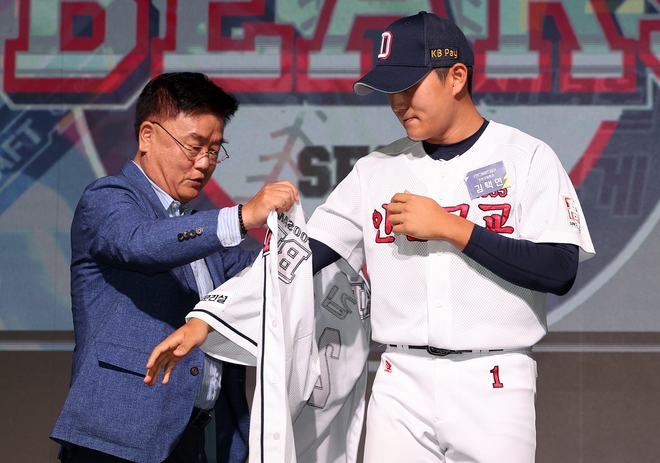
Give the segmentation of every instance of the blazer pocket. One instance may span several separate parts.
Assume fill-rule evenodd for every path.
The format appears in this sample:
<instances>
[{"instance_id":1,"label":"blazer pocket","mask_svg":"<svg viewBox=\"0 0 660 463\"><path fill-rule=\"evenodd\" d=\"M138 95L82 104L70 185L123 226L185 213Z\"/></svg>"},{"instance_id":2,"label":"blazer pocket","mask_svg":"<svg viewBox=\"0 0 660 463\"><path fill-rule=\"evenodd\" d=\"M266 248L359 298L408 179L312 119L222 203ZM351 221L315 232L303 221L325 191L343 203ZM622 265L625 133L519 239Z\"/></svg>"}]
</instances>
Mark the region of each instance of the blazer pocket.
<instances>
[{"instance_id":1,"label":"blazer pocket","mask_svg":"<svg viewBox=\"0 0 660 463\"><path fill-rule=\"evenodd\" d=\"M98 363L101 368L105 368L138 376L144 378L146 373L146 366L150 353L146 353L142 351L124 346L110 343L96 342L96 351Z\"/></svg>"},{"instance_id":2,"label":"blazer pocket","mask_svg":"<svg viewBox=\"0 0 660 463\"><path fill-rule=\"evenodd\" d=\"M80 419L81 431L95 439L134 449L147 449L170 444L156 433L163 428L162 418L166 396L164 388L146 386L142 380L146 372L146 364L149 354L126 346L102 342L95 342L95 350L99 368L94 371L85 395L86 404L80 409L88 411Z\"/></svg>"}]
</instances>

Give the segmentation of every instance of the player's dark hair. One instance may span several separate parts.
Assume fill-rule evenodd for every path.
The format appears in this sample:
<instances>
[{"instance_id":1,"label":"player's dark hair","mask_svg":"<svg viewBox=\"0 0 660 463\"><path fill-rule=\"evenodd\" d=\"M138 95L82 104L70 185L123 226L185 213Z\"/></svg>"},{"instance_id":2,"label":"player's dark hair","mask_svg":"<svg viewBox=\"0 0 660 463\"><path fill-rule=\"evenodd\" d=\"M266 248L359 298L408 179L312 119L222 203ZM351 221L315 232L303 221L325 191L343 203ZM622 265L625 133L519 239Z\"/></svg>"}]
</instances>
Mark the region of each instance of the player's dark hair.
<instances>
[{"instance_id":1,"label":"player's dark hair","mask_svg":"<svg viewBox=\"0 0 660 463\"><path fill-rule=\"evenodd\" d=\"M164 73L152 79L143 89L138 99L135 112L134 128L137 139L142 122L155 118L163 120L177 117L179 114L192 115L210 114L222 119L226 125L239 107L239 103L235 97L225 92L205 75L201 73L189 72L179 72L175 73Z\"/></svg>"},{"instance_id":2,"label":"player's dark hair","mask_svg":"<svg viewBox=\"0 0 660 463\"><path fill-rule=\"evenodd\" d=\"M445 84L444 83L451 67L438 67L434 69L441 83ZM471 98L472 94L473 67L469 66L467 68L468 73L467 78L467 87L468 93Z\"/></svg>"}]
</instances>

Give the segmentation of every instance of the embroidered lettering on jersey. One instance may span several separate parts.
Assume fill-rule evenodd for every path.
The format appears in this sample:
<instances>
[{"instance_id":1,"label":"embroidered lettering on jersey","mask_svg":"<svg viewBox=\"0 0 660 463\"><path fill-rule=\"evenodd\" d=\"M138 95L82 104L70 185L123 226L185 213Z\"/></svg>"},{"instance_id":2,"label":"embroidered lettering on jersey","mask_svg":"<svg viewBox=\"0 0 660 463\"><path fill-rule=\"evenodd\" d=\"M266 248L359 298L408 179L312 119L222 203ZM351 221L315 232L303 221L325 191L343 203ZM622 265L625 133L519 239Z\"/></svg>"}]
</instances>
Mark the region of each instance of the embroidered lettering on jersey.
<instances>
[{"instance_id":1,"label":"embroidered lettering on jersey","mask_svg":"<svg viewBox=\"0 0 660 463\"><path fill-rule=\"evenodd\" d=\"M482 211L491 213L482 217L485 228L498 233L513 234L515 229L511 226L505 225L509 219L512 207L509 203L494 204L488 203L482 203L477 206ZM468 213L470 210L470 204L462 204L457 206L443 207L448 212L458 215L463 218L468 219ZM481 196L484 199L506 197L508 193L508 189L504 189ZM476 223L478 221L471 219Z\"/></svg>"},{"instance_id":2,"label":"embroidered lettering on jersey","mask_svg":"<svg viewBox=\"0 0 660 463\"><path fill-rule=\"evenodd\" d=\"M374 209L372 216L372 221L373 225L376 230L376 235L375 239L376 243L393 243L396 237L392 236L393 228L391 224L389 219L389 215L386 209L387 204L382 204L381 206L385 211L385 217L378 209ZM385 235L381 235L381 224L384 228L383 231Z\"/></svg>"},{"instance_id":3,"label":"embroidered lettering on jersey","mask_svg":"<svg viewBox=\"0 0 660 463\"><path fill-rule=\"evenodd\" d=\"M508 188L504 188L502 189L497 191L482 195L481 198L489 198L487 197L495 198L499 197L503 198L508 196Z\"/></svg>"},{"instance_id":4,"label":"embroidered lettering on jersey","mask_svg":"<svg viewBox=\"0 0 660 463\"><path fill-rule=\"evenodd\" d=\"M374 209L372 216L372 222L376 231L375 241L378 243L390 243L395 242L396 236L393 232L393 227L389 219L389 214L387 211L387 204L380 205L385 212L384 218L382 213L378 209ZM419 241L424 242L428 240L420 239L406 235L405 236L407 241ZM383 225L384 229L383 230L384 234L382 236L380 226Z\"/></svg>"},{"instance_id":5,"label":"embroidered lettering on jersey","mask_svg":"<svg viewBox=\"0 0 660 463\"><path fill-rule=\"evenodd\" d=\"M469 172L465 179L469 194L471 199L475 199L481 196L501 190L509 187L509 179L503 161L498 162Z\"/></svg>"},{"instance_id":6,"label":"embroidered lettering on jersey","mask_svg":"<svg viewBox=\"0 0 660 463\"><path fill-rule=\"evenodd\" d=\"M320 305L340 320L346 319L347 315L352 313L352 312L347 303L350 302L353 306L357 306L357 301L345 293L342 293L339 298L339 303L334 300L339 290L338 285L333 285L326 297Z\"/></svg>"},{"instance_id":7,"label":"embroidered lettering on jersey","mask_svg":"<svg viewBox=\"0 0 660 463\"><path fill-rule=\"evenodd\" d=\"M301 243L308 243L308 238L307 233L300 228L300 226L296 225L293 220L290 219L289 216L284 213L278 214L279 228L285 235L292 231L293 236L300 238Z\"/></svg>"},{"instance_id":8,"label":"embroidered lettering on jersey","mask_svg":"<svg viewBox=\"0 0 660 463\"><path fill-rule=\"evenodd\" d=\"M225 304L230 296L231 294L232 293L216 294L209 293L201 300L204 301L211 302L215 302L219 304Z\"/></svg>"},{"instance_id":9,"label":"embroidered lettering on jersey","mask_svg":"<svg viewBox=\"0 0 660 463\"><path fill-rule=\"evenodd\" d=\"M278 276L280 280L288 284L292 283L295 277L296 270L303 262L311 257L311 250L308 245L308 237L306 232L302 231L300 227L296 225L283 214L278 215L278 222L279 236L277 245L278 247Z\"/></svg>"},{"instance_id":10,"label":"embroidered lettering on jersey","mask_svg":"<svg viewBox=\"0 0 660 463\"><path fill-rule=\"evenodd\" d=\"M497 233L508 234L514 234L514 228L510 226L505 226L505 224L509 218L511 210L511 204L479 204L479 210L491 212L501 212L500 214L494 213L483 217L486 228Z\"/></svg>"},{"instance_id":11,"label":"embroidered lettering on jersey","mask_svg":"<svg viewBox=\"0 0 660 463\"><path fill-rule=\"evenodd\" d=\"M502 234L514 234L515 228L507 224L510 217L512 206L508 203L490 204L492 203L479 203L477 209L489 213L482 216L483 226L487 229ZM396 235L393 231L386 208L387 204L383 204L382 207L386 214L384 214L375 208L372 213L372 223L376 231L375 238L375 243L394 243L396 239ZM467 219L470 208L470 204L461 204L456 206L442 206L446 211L461 217ZM482 199L495 198L503 198L508 196L508 188L490 192L481 196ZM406 241L415 242L425 242L428 241L406 235ZM578 218L578 228L579 226L579 217L576 210L575 214ZM476 216L472 220L476 223L478 223Z\"/></svg>"}]
</instances>

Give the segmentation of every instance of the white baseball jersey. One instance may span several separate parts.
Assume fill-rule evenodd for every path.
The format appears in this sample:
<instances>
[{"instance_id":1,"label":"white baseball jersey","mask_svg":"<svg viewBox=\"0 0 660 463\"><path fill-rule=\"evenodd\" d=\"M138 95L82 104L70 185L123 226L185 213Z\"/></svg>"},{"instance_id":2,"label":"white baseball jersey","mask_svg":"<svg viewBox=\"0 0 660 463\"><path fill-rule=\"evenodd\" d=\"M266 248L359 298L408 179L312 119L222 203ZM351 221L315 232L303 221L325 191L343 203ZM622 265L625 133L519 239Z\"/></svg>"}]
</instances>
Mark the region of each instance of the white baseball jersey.
<instances>
[{"instance_id":1,"label":"white baseball jersey","mask_svg":"<svg viewBox=\"0 0 660 463\"><path fill-rule=\"evenodd\" d=\"M353 463L357 461L357 455L363 426L367 377L367 361L370 339L370 305L369 289L365 280L351 269L345 261L341 260L319 272L314 279L316 336L320 359L321 375L311 396L293 423L298 463Z\"/></svg>"},{"instance_id":2,"label":"white baseball jersey","mask_svg":"<svg viewBox=\"0 0 660 463\"><path fill-rule=\"evenodd\" d=\"M296 204L287 214L271 214L268 219L269 232L264 249L254 264L207 295L188 316L203 319L215 329L202 347L205 352L221 360L257 366L257 380L251 413L250 438L250 462L355 462L362 425L366 379L366 361L369 343L368 306L364 281L345 264L344 271L353 275L353 285L336 264L325 269L312 280L311 259L302 207ZM332 452L324 452L328 441L335 447Z\"/></svg>"},{"instance_id":3,"label":"white baseball jersey","mask_svg":"<svg viewBox=\"0 0 660 463\"><path fill-rule=\"evenodd\" d=\"M582 260L593 255L594 250L576 193L556 154L543 142L517 130L491 121L477 142L464 154L448 161L435 160L426 155L421 142L401 139L357 161L353 169L329 196L325 204L316 209L308 223L309 235L326 244L357 267L356 258L361 255L363 245L372 291L372 327L374 340L385 344L426 345L455 350L482 349L515 349L533 346L546 332L546 294L526 289L507 282L463 254L447 242L438 240L422 241L393 233L384 207L396 193L406 191L433 199L448 211L508 237L542 243L570 243L579 246ZM470 187L483 188L492 172L500 174L501 189L479 196ZM474 185L474 177L482 176L479 185Z\"/></svg>"}]
</instances>

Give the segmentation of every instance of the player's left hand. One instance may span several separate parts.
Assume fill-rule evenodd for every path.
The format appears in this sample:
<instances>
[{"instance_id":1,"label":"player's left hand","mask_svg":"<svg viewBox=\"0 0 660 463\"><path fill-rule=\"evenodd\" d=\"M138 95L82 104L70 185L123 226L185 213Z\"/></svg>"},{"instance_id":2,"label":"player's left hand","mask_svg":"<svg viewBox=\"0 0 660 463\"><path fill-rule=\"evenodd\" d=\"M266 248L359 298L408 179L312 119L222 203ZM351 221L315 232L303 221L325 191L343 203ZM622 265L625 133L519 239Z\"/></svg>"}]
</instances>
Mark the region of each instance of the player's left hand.
<instances>
[{"instance_id":1,"label":"player's left hand","mask_svg":"<svg viewBox=\"0 0 660 463\"><path fill-rule=\"evenodd\" d=\"M164 368L162 384L168 384L170 375L176 363L195 348L203 344L212 328L205 322L197 318L191 318L187 323L175 331L159 344L153 350L146 365L147 372L143 381L150 386L154 385L161 370Z\"/></svg>"},{"instance_id":2,"label":"player's left hand","mask_svg":"<svg viewBox=\"0 0 660 463\"><path fill-rule=\"evenodd\" d=\"M448 241L460 250L464 249L473 230L474 224L463 218L449 213L440 205L431 198L412 194L407 190L403 193L396 193L387 206L388 217L394 233L406 235L423 240L441 240Z\"/></svg>"}]
</instances>

